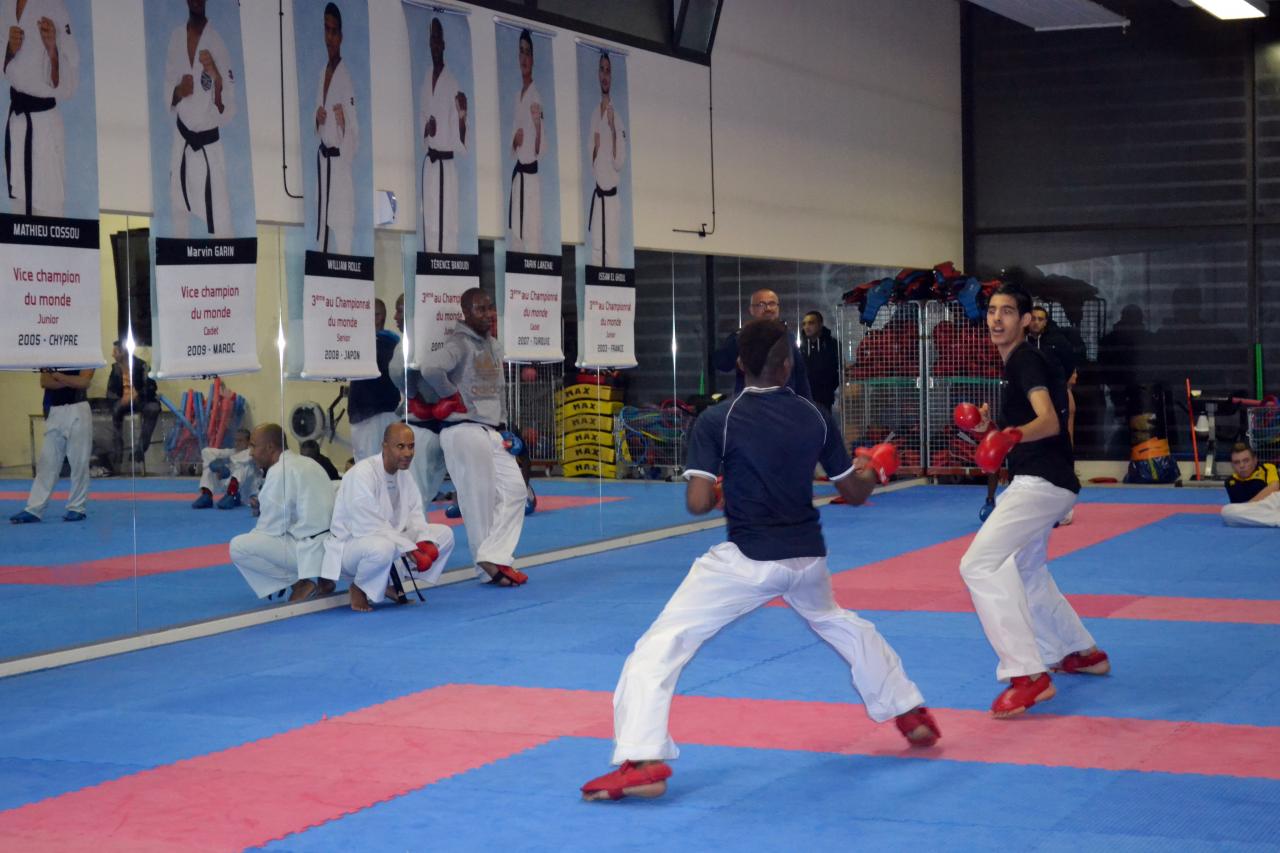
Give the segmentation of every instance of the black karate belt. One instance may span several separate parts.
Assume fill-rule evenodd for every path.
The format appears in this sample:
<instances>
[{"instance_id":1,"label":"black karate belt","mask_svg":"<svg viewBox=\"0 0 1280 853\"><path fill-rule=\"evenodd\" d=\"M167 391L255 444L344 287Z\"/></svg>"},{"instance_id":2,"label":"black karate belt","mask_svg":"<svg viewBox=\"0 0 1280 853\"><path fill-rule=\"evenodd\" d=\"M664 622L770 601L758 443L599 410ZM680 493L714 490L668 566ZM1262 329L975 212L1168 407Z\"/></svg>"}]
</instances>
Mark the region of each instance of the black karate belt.
<instances>
[{"instance_id":1,"label":"black karate belt","mask_svg":"<svg viewBox=\"0 0 1280 853\"><path fill-rule=\"evenodd\" d=\"M405 604L409 602L396 566L393 562L390 573L390 579L396 592L395 600L397 604ZM413 576L413 568L408 555L402 555L400 560L412 584L416 594L420 602L425 602L425 599Z\"/></svg>"},{"instance_id":2,"label":"black karate belt","mask_svg":"<svg viewBox=\"0 0 1280 853\"><path fill-rule=\"evenodd\" d=\"M617 186L605 191L597 184L594 189L591 206L589 213L588 232L592 230L596 200L600 200L601 217L602 221L601 232L601 266L607 266L607 218L605 205L603 199L616 196L618 192Z\"/></svg>"},{"instance_id":3,"label":"black karate belt","mask_svg":"<svg viewBox=\"0 0 1280 853\"><path fill-rule=\"evenodd\" d=\"M323 197L324 201L321 208L319 196L317 200L317 229L316 240L322 243L322 251L328 253L328 220L331 186L332 158L340 156L340 148L327 146L319 144L316 161L317 167L317 184L324 187Z\"/></svg>"},{"instance_id":4,"label":"black karate belt","mask_svg":"<svg viewBox=\"0 0 1280 853\"><path fill-rule=\"evenodd\" d=\"M428 162L432 164L438 164L438 212L437 227L438 233L437 252L443 252L444 174L444 161L454 160L454 151L442 151L432 148L428 148L427 157Z\"/></svg>"},{"instance_id":5,"label":"black karate belt","mask_svg":"<svg viewBox=\"0 0 1280 853\"><path fill-rule=\"evenodd\" d=\"M213 234L215 230L213 216L211 171L206 146L218 142L221 137L217 128L196 132L187 128L180 118L176 118L176 127L185 141L179 167L179 176L183 199L188 212L191 212L191 203L188 196L187 177L187 150L203 155L206 166L206 177L204 189L205 219L209 233Z\"/></svg>"},{"instance_id":6,"label":"black karate belt","mask_svg":"<svg viewBox=\"0 0 1280 853\"><path fill-rule=\"evenodd\" d=\"M512 192L509 197L508 214L508 230L512 229L513 215L513 205L515 193L515 181L518 174L520 177L520 205L519 209L520 217L520 225L519 234L522 240L524 236L523 228L524 222L524 175L538 174L538 160L526 164L516 161L511 177Z\"/></svg>"},{"instance_id":7,"label":"black karate belt","mask_svg":"<svg viewBox=\"0 0 1280 853\"><path fill-rule=\"evenodd\" d=\"M11 89L11 100L9 112L6 121L4 156L9 198L14 199L12 184L10 126L13 115L18 114L27 117L23 169L25 193L25 212L29 217L32 213L33 166L33 130L31 118L32 114L51 110L58 104L55 98L38 97L27 94L15 89Z\"/></svg>"}]
</instances>

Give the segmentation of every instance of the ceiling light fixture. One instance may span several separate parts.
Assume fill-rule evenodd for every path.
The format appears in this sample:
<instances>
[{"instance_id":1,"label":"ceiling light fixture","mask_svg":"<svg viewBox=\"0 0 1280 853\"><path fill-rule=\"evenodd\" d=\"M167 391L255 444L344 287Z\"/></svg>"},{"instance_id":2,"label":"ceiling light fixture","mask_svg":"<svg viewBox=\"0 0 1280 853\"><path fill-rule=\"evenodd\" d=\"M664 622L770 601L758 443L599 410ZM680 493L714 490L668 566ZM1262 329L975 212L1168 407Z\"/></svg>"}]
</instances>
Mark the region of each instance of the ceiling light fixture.
<instances>
[{"instance_id":1,"label":"ceiling light fixture","mask_svg":"<svg viewBox=\"0 0 1280 853\"><path fill-rule=\"evenodd\" d=\"M1190 0L1195 4L1219 19L1230 20L1265 17L1268 13L1268 0Z\"/></svg>"}]
</instances>

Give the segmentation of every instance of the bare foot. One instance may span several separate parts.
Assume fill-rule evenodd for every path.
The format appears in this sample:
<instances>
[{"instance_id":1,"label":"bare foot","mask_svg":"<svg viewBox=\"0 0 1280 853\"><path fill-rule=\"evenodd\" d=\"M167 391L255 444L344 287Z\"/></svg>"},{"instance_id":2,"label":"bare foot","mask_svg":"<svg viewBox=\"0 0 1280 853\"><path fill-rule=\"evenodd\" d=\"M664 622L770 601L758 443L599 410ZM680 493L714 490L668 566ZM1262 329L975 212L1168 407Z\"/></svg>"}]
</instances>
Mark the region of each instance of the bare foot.
<instances>
[{"instance_id":1,"label":"bare foot","mask_svg":"<svg viewBox=\"0 0 1280 853\"><path fill-rule=\"evenodd\" d=\"M302 579L292 585L288 602L292 603L304 601L310 598L315 592L317 588L316 583L309 579Z\"/></svg>"},{"instance_id":2,"label":"bare foot","mask_svg":"<svg viewBox=\"0 0 1280 853\"><path fill-rule=\"evenodd\" d=\"M363 612L371 612L373 608L369 601L368 597L363 590L353 583L350 587L350 597L351 607L354 611Z\"/></svg>"},{"instance_id":3,"label":"bare foot","mask_svg":"<svg viewBox=\"0 0 1280 853\"><path fill-rule=\"evenodd\" d=\"M317 596L322 596L330 594L336 589L336 582L332 580L322 578L317 581L318 589Z\"/></svg>"}]
</instances>

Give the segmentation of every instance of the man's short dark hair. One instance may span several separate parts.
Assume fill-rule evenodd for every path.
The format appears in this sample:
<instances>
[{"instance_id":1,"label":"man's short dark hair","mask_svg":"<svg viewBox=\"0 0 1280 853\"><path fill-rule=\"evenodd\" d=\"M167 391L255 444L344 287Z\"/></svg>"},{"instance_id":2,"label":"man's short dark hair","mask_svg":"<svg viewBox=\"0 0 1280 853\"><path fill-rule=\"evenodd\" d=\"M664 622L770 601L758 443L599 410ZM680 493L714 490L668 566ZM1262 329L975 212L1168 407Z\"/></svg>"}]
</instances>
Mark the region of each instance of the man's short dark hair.
<instances>
[{"instance_id":1,"label":"man's short dark hair","mask_svg":"<svg viewBox=\"0 0 1280 853\"><path fill-rule=\"evenodd\" d=\"M746 373L752 376L759 376L768 368L779 368L790 354L786 347L774 347L781 341L785 341L788 335L786 327L780 322L775 320L754 320L745 324L739 335L738 342L738 356ZM774 353L776 348L781 352L781 357Z\"/></svg>"},{"instance_id":2,"label":"man's short dark hair","mask_svg":"<svg viewBox=\"0 0 1280 853\"><path fill-rule=\"evenodd\" d=\"M324 15L333 17L337 24L337 28L339 32L342 32L343 27L342 22L342 16L337 4L333 2L328 2L324 11Z\"/></svg>"},{"instance_id":3,"label":"man's short dark hair","mask_svg":"<svg viewBox=\"0 0 1280 853\"><path fill-rule=\"evenodd\" d=\"M1032 312L1038 311L1044 313L1047 319L1049 316L1049 311L1046 306L1037 304L1032 307Z\"/></svg>"},{"instance_id":4,"label":"man's short dark hair","mask_svg":"<svg viewBox=\"0 0 1280 853\"><path fill-rule=\"evenodd\" d=\"M1246 452L1252 455L1256 456L1255 452L1248 442L1243 441L1239 441L1234 443L1231 449L1231 454L1241 453Z\"/></svg>"},{"instance_id":5,"label":"man's short dark hair","mask_svg":"<svg viewBox=\"0 0 1280 853\"><path fill-rule=\"evenodd\" d=\"M812 316L816 317L819 323L821 324L825 322L824 318L821 312L816 310L811 310L805 313L805 318Z\"/></svg>"},{"instance_id":6,"label":"man's short dark hair","mask_svg":"<svg viewBox=\"0 0 1280 853\"><path fill-rule=\"evenodd\" d=\"M468 289L461 294L460 301L460 308L466 315L471 316L475 300L478 296L486 295L486 291L479 287L474 287Z\"/></svg>"},{"instance_id":7,"label":"man's short dark hair","mask_svg":"<svg viewBox=\"0 0 1280 853\"><path fill-rule=\"evenodd\" d=\"M1013 297L1020 316L1029 314L1032 309L1032 300L1030 294L1020 285L1010 282L1003 282L994 292L991 296L1002 295Z\"/></svg>"},{"instance_id":8,"label":"man's short dark hair","mask_svg":"<svg viewBox=\"0 0 1280 853\"><path fill-rule=\"evenodd\" d=\"M268 445L282 450L287 449L285 434L281 426L274 423L259 424L258 430Z\"/></svg>"},{"instance_id":9,"label":"man's short dark hair","mask_svg":"<svg viewBox=\"0 0 1280 853\"><path fill-rule=\"evenodd\" d=\"M522 29L517 42L526 42L529 46L529 51L532 56L533 50L533 43L531 31L528 29Z\"/></svg>"}]
</instances>

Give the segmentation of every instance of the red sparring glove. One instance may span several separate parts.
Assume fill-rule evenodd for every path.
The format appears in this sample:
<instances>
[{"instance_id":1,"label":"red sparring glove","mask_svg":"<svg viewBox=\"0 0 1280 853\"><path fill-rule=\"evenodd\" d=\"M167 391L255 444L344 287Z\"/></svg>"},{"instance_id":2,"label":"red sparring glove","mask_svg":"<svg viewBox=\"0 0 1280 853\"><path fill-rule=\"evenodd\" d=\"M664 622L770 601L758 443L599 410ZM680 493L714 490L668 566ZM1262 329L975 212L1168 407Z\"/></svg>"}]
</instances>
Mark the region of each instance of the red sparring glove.
<instances>
[{"instance_id":1,"label":"red sparring glove","mask_svg":"<svg viewBox=\"0 0 1280 853\"><path fill-rule=\"evenodd\" d=\"M454 413L466 413L468 410L462 401L459 392L447 397L443 398L431 406L431 418L438 420L444 420Z\"/></svg>"},{"instance_id":2,"label":"red sparring glove","mask_svg":"<svg viewBox=\"0 0 1280 853\"><path fill-rule=\"evenodd\" d=\"M426 403L419 395L415 395L408 400L407 407L410 417L416 420L430 420L434 419L433 408L433 404Z\"/></svg>"},{"instance_id":3,"label":"red sparring glove","mask_svg":"<svg viewBox=\"0 0 1280 853\"><path fill-rule=\"evenodd\" d=\"M992 430L985 435L975 451L975 462L981 470L987 473L994 473L999 470L1005 458L1015 445L1022 440L1022 432L1018 428L1010 427L1003 430Z\"/></svg>"},{"instance_id":4,"label":"red sparring glove","mask_svg":"<svg viewBox=\"0 0 1280 853\"><path fill-rule=\"evenodd\" d=\"M956 405L954 412L954 423L958 428L968 431L974 431L982 422L983 418L980 410L976 405L966 402L962 402Z\"/></svg>"},{"instance_id":5,"label":"red sparring glove","mask_svg":"<svg viewBox=\"0 0 1280 853\"><path fill-rule=\"evenodd\" d=\"M417 549L409 554L416 564L416 570L421 573L428 571L439 555L438 547L432 542L428 541L417 542Z\"/></svg>"},{"instance_id":6,"label":"red sparring glove","mask_svg":"<svg viewBox=\"0 0 1280 853\"><path fill-rule=\"evenodd\" d=\"M855 456L867 459L868 466L876 475L877 479L881 485L887 484L900 465L898 451L893 444L885 442L870 448L860 447L855 450Z\"/></svg>"}]
</instances>

